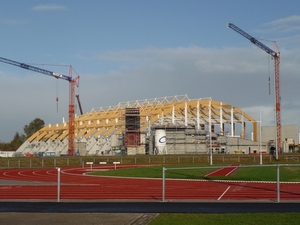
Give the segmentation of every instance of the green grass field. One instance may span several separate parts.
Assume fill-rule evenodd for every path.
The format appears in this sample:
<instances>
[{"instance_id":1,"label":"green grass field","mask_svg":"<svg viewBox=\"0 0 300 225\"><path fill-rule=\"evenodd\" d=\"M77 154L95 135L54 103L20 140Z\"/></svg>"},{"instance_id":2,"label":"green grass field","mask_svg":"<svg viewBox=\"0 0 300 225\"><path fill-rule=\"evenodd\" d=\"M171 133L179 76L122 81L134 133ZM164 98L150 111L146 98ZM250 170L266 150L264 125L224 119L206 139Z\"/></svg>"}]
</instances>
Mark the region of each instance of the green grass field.
<instances>
[{"instance_id":1,"label":"green grass field","mask_svg":"<svg viewBox=\"0 0 300 225\"><path fill-rule=\"evenodd\" d=\"M200 225L198 224L205 225L281 225L286 224L291 225L295 225L299 224L300 217L300 213L243 213L239 214L161 214L152 220L148 225Z\"/></svg>"},{"instance_id":2,"label":"green grass field","mask_svg":"<svg viewBox=\"0 0 300 225\"><path fill-rule=\"evenodd\" d=\"M217 169L208 167L210 166L198 165L169 165L165 168L178 168L182 167L184 169L172 170L166 170L166 178L189 179L203 179L226 180L256 181L277 181L277 166L261 166L240 168L235 172L231 175L226 177L223 176L219 177L205 177L204 175ZM145 166L147 167L131 168L121 169L104 171L100 171L92 173L93 175L112 176L137 177L162 178L162 174L163 166ZM292 166L280 166L280 181L293 182L300 182L300 166L294 166L295 164ZM185 169L189 167L193 169Z\"/></svg>"}]
</instances>

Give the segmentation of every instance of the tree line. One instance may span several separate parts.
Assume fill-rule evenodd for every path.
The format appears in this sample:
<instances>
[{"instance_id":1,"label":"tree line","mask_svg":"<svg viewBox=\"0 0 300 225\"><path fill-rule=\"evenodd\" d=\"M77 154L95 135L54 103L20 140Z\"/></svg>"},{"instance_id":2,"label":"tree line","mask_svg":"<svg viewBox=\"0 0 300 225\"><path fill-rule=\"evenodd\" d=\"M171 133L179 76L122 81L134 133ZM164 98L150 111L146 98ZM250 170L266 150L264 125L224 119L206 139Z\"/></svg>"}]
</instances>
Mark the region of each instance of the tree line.
<instances>
[{"instance_id":1,"label":"tree line","mask_svg":"<svg viewBox=\"0 0 300 225\"><path fill-rule=\"evenodd\" d=\"M0 150L5 151L15 151L31 136L36 132L45 126L45 122L41 119L40 118L36 118L27 125L25 125L23 129L24 133L25 134L17 132L16 132L12 141L7 143L1 142L0 143Z\"/></svg>"}]
</instances>

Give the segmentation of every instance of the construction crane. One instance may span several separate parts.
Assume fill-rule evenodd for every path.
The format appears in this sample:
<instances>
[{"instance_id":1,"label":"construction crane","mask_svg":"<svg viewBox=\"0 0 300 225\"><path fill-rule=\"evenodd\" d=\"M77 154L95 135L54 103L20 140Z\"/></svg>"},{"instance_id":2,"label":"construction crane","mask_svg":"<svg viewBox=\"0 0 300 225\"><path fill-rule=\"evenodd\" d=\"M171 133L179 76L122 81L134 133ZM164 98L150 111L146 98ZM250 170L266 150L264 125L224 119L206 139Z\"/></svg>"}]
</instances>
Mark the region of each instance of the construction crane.
<instances>
[{"instance_id":1,"label":"construction crane","mask_svg":"<svg viewBox=\"0 0 300 225\"><path fill-rule=\"evenodd\" d=\"M50 76L54 77L58 79L62 79L68 81L69 83L69 122L68 126L69 130L68 139L68 153L69 157L74 155L75 141L75 86L79 87L79 79L80 77L78 76L74 79L72 79L72 68L70 65L69 76L57 73L43 69L23 63L22 63L4 58L0 57L0 62L6 63L15 66L32 71Z\"/></svg>"},{"instance_id":2,"label":"construction crane","mask_svg":"<svg viewBox=\"0 0 300 225\"><path fill-rule=\"evenodd\" d=\"M281 143L281 105L280 100L281 102L280 89L280 70L279 72L280 64L280 53L277 46L276 42L274 40L275 50L275 51L265 45L235 25L229 22L226 26L232 29L246 38L252 43L259 47L260 48L273 57L274 61L274 68L275 66L274 73L275 93L275 102L276 122L276 159L278 159L278 153L280 153Z\"/></svg>"}]
</instances>

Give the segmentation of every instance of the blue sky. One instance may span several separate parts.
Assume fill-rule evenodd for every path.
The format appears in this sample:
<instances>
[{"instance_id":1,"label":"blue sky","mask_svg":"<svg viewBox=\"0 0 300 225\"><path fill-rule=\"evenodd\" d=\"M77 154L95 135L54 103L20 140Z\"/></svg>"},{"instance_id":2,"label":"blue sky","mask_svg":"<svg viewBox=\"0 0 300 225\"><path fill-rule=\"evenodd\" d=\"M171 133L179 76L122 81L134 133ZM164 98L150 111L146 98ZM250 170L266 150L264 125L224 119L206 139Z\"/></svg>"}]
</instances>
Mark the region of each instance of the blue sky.
<instances>
[{"instance_id":1,"label":"blue sky","mask_svg":"<svg viewBox=\"0 0 300 225\"><path fill-rule=\"evenodd\" d=\"M52 71L68 74L68 64L74 67L73 76L80 75L80 86L76 93L80 95L84 113L96 108L117 104L121 102L187 94L191 99L208 97L240 107L259 121L259 112L262 112L263 125L273 125L274 119L273 62L267 54L234 31L225 27L228 22L233 23L256 38L276 41L281 53L281 72L282 125L299 123L299 83L300 17L299 10L300 4L298 0L265 0L257 1L235 0L92 0L83 1L63 0L58 1L30 0L0 0L0 28L1 32L0 57L31 64ZM10 142L16 132L23 133L23 127L37 117L43 119L46 123L59 124L68 116L68 82L21 69L0 62L0 102L1 106L0 129L0 141ZM268 41L261 41L273 49L273 43ZM269 95L269 86L268 77L271 78L271 95ZM60 100L57 107L55 100L57 96Z\"/></svg>"}]
</instances>

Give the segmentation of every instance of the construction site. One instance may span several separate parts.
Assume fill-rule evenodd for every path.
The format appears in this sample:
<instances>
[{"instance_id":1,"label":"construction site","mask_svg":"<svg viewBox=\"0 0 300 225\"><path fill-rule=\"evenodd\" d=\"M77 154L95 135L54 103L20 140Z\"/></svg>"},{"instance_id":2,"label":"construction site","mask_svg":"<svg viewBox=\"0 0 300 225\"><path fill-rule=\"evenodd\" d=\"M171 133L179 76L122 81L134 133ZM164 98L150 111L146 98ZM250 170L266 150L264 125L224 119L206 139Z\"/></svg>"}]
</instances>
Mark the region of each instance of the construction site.
<instances>
[{"instance_id":1,"label":"construction site","mask_svg":"<svg viewBox=\"0 0 300 225\"><path fill-rule=\"evenodd\" d=\"M26 140L17 151L16 155L43 156L104 155L145 155L170 154L277 154L297 151L299 142L297 125L281 125L281 113L279 73L280 55L275 41L275 50L271 49L233 24L228 22L227 26L243 36L271 56L274 60L274 84L275 102L274 106L276 122L275 126L267 127L261 127L261 121L255 120L252 116L235 106L209 98L191 99L186 95L157 98L125 102L106 108L94 109L83 115L79 95L75 95L75 88L79 86L79 76L72 79L72 67L68 76L0 57L0 62L9 64L56 78L65 80L69 82L69 120L60 124L48 125L39 130ZM76 107L80 109L81 115L75 116ZM78 105L74 104L77 97Z\"/></svg>"},{"instance_id":2,"label":"construction site","mask_svg":"<svg viewBox=\"0 0 300 225\"><path fill-rule=\"evenodd\" d=\"M184 95L120 103L115 106L107 108L93 109L88 113L75 117L75 148L74 155L107 155L118 155L193 154L247 154L270 153L274 146L274 141L275 131L274 127L263 127L261 136L259 123L247 113L236 107L226 103L213 100L209 98L193 100ZM16 153L49 156L63 156L68 155L68 123L59 124L46 126L33 135L18 149ZM297 125L285 126L281 146L281 152L294 152L295 142L298 143ZM261 141L258 139L262 136Z\"/></svg>"}]
</instances>

